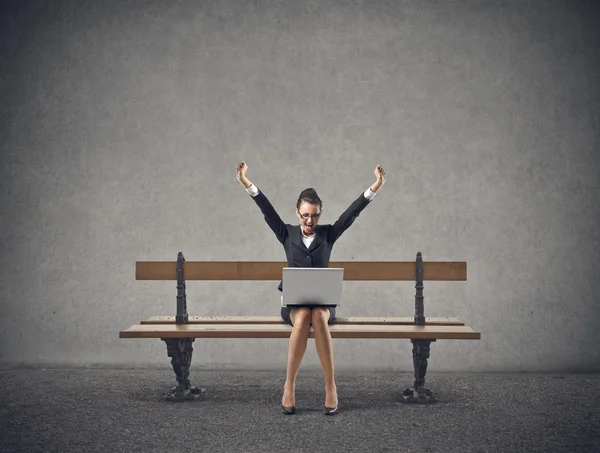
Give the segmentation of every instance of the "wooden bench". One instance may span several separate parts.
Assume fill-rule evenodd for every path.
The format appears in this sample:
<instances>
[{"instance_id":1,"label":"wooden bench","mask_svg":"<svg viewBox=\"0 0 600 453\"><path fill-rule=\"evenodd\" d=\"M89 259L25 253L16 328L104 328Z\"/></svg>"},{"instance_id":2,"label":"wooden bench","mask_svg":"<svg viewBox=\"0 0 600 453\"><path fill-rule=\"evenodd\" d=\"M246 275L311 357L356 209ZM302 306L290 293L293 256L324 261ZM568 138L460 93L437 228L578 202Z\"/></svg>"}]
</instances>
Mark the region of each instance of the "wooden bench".
<instances>
[{"instance_id":1,"label":"wooden bench","mask_svg":"<svg viewBox=\"0 0 600 453\"><path fill-rule=\"evenodd\" d=\"M166 397L170 401L178 401L197 398L203 390L190 384L189 373L193 350L192 343L197 338L289 338L292 330L279 316L188 316L185 286L185 280L280 280L287 262L186 262L181 251L176 262L136 262L136 280L177 280L177 316L154 316L118 333L120 338L159 338L166 343L167 349L178 383ZM430 389L424 388L431 342L443 339L466 340L478 340L482 335L455 318L433 318L424 316L423 280L450 281L466 281L466 262L423 262L420 252L414 262L347 262L331 261L329 267L344 268L344 280L381 281L408 281L413 279L416 283L415 310L413 317L338 317L330 326L331 338L344 338L367 339L371 338L410 339L413 345L413 363L415 380L412 387L406 389L401 393L405 402L428 403L436 400ZM309 337L314 338L311 326Z\"/></svg>"}]
</instances>

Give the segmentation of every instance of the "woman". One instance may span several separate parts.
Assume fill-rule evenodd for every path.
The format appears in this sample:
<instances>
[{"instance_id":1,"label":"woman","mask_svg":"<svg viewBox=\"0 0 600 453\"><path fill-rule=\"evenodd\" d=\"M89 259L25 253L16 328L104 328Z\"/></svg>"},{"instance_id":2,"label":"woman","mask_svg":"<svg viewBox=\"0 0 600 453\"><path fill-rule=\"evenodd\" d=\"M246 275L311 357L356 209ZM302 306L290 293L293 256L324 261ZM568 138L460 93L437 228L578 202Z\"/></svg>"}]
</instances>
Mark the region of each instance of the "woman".
<instances>
[{"instance_id":1,"label":"woman","mask_svg":"<svg viewBox=\"0 0 600 453\"><path fill-rule=\"evenodd\" d=\"M382 167L377 166L374 171L376 182L356 199L334 224L317 225L322 212L322 202L314 189L309 188L302 191L297 201L296 212L300 225L285 224L281 219L267 198L246 176L248 165L243 160L237 167L237 178L260 208L268 225L284 247L289 267L328 267L333 244L354 221L373 198L385 181L385 173ZM328 324L335 320L335 308L326 308L307 305L299 307L282 307L281 315L285 322L292 326L288 352L287 373L282 402L282 411L286 414L295 414L295 383L302 359L306 349L310 326L313 326L315 345L324 374L326 398L324 414L329 415L337 414L338 406L337 392L334 375L333 346ZM283 283L280 282L278 289L283 292Z\"/></svg>"}]
</instances>

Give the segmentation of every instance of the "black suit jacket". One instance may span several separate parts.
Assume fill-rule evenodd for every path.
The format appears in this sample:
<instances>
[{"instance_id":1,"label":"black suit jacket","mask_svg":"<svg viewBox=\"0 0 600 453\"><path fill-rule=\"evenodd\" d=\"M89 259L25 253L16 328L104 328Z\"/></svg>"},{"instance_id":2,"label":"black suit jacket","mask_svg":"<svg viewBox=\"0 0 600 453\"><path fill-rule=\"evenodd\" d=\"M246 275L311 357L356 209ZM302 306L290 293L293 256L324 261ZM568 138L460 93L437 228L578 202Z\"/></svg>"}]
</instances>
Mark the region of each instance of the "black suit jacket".
<instances>
[{"instance_id":1,"label":"black suit jacket","mask_svg":"<svg viewBox=\"0 0 600 453\"><path fill-rule=\"evenodd\" d=\"M299 225L285 224L281 219L268 199L259 188L259 193L254 197L252 197L261 210L267 223L284 247L289 267L328 267L333 244L354 221L370 201L362 193L346 210L334 224L317 225L315 231L316 235L308 249L302 239L302 233ZM278 290L283 291L283 281L279 282Z\"/></svg>"}]
</instances>

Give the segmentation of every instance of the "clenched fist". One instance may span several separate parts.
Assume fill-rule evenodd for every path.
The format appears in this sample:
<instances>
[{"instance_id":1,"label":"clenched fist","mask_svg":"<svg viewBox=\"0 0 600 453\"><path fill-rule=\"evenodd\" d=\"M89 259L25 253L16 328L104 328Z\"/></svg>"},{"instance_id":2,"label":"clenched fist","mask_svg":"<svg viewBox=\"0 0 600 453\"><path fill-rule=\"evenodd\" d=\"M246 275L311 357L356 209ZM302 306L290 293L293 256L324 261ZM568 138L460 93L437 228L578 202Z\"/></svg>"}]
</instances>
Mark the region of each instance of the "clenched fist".
<instances>
[{"instance_id":1,"label":"clenched fist","mask_svg":"<svg viewBox=\"0 0 600 453\"><path fill-rule=\"evenodd\" d=\"M243 161L237 165L237 171L236 175L237 179L241 182L245 177L246 172L248 168L247 162Z\"/></svg>"},{"instance_id":2,"label":"clenched fist","mask_svg":"<svg viewBox=\"0 0 600 453\"><path fill-rule=\"evenodd\" d=\"M243 161L237 165L236 173L236 177L245 188L248 188L252 186L252 182L246 177L246 172L248 168L247 162Z\"/></svg>"},{"instance_id":3,"label":"clenched fist","mask_svg":"<svg viewBox=\"0 0 600 453\"><path fill-rule=\"evenodd\" d=\"M385 173L384 169L380 166L379 165L375 167L374 173L377 179L377 184L378 182L381 186L382 185L385 183Z\"/></svg>"},{"instance_id":4,"label":"clenched fist","mask_svg":"<svg viewBox=\"0 0 600 453\"><path fill-rule=\"evenodd\" d=\"M380 166L379 165L375 167L374 173L376 177L376 182L370 187L370 191L377 192L385 182L385 173L384 169Z\"/></svg>"}]
</instances>

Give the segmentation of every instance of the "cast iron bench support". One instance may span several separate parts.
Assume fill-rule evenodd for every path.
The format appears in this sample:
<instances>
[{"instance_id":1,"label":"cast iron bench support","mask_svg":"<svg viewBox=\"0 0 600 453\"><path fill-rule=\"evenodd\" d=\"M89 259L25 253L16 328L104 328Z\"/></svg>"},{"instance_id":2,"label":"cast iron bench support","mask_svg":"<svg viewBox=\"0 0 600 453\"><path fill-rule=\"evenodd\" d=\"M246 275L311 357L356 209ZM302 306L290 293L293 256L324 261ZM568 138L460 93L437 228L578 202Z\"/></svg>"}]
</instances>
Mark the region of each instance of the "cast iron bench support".
<instances>
[{"instance_id":1,"label":"cast iron bench support","mask_svg":"<svg viewBox=\"0 0 600 453\"><path fill-rule=\"evenodd\" d=\"M181 339L173 338L161 338L166 344L168 357L171 357L171 364L176 375L178 385L172 388L170 392L164 398L168 400L178 402L197 398L197 397L206 390L195 386L191 386L189 376L193 350L192 344L195 338L185 338ZM179 251L177 261L177 306L176 325L188 324L188 317L184 276L184 263L185 259L182 252Z\"/></svg>"},{"instance_id":2,"label":"cast iron bench support","mask_svg":"<svg viewBox=\"0 0 600 453\"><path fill-rule=\"evenodd\" d=\"M433 340L411 340L413 347L412 351L414 372L415 380L413 386L404 390L402 394L404 401L412 403L428 403L436 401L431 390L424 387L428 361L430 354L430 345ZM416 285L414 325L425 325L423 287L423 271L424 271L422 255L419 251L416 258Z\"/></svg>"},{"instance_id":3,"label":"cast iron bench support","mask_svg":"<svg viewBox=\"0 0 600 453\"><path fill-rule=\"evenodd\" d=\"M160 338L166 343L168 356L171 358L171 364L176 375L178 385L172 388L170 392L165 397L166 400L178 402L197 398L200 394L206 391L196 386L191 386L189 375L193 349L192 344L195 339L191 338L178 339L172 338Z\"/></svg>"},{"instance_id":4,"label":"cast iron bench support","mask_svg":"<svg viewBox=\"0 0 600 453\"><path fill-rule=\"evenodd\" d=\"M404 390L402 396L405 402L422 404L435 402L436 399L431 390L425 387L425 377L427 369L428 361L430 354L430 345L434 340L411 340L413 347L412 351L413 357L414 374L415 380L413 386Z\"/></svg>"}]
</instances>

